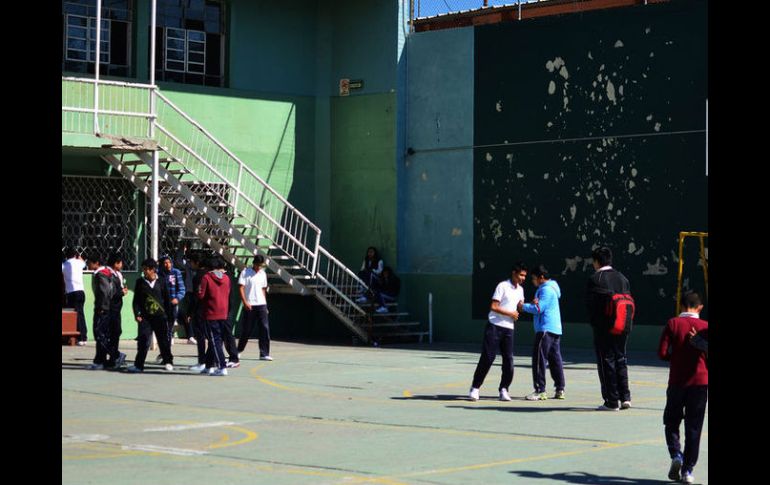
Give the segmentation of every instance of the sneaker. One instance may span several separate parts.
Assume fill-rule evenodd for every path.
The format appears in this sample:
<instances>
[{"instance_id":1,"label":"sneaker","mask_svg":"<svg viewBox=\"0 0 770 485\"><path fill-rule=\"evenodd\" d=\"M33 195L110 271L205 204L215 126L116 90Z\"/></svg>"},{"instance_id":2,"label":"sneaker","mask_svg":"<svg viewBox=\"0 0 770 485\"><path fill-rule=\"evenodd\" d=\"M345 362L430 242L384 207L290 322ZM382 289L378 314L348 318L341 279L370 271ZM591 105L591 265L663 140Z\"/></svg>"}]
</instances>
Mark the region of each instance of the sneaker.
<instances>
[{"instance_id":1,"label":"sneaker","mask_svg":"<svg viewBox=\"0 0 770 485\"><path fill-rule=\"evenodd\" d=\"M668 478L673 481L677 481L680 480L681 476L680 474L683 462L682 456L679 454L672 459L670 467L668 474Z\"/></svg>"},{"instance_id":2,"label":"sneaker","mask_svg":"<svg viewBox=\"0 0 770 485\"><path fill-rule=\"evenodd\" d=\"M388 313L388 309L384 306L380 306L374 311L377 313L382 313L380 314L387 313Z\"/></svg>"},{"instance_id":3,"label":"sneaker","mask_svg":"<svg viewBox=\"0 0 770 485\"><path fill-rule=\"evenodd\" d=\"M79 346L86 346L86 341L78 341L76 345Z\"/></svg>"},{"instance_id":4,"label":"sneaker","mask_svg":"<svg viewBox=\"0 0 770 485\"><path fill-rule=\"evenodd\" d=\"M166 363L164 367L166 371L173 371L174 369L173 365L170 363Z\"/></svg>"},{"instance_id":5,"label":"sneaker","mask_svg":"<svg viewBox=\"0 0 770 485\"><path fill-rule=\"evenodd\" d=\"M691 470L686 470L682 472L681 478L681 482L684 483L694 483L694 477Z\"/></svg>"},{"instance_id":6,"label":"sneaker","mask_svg":"<svg viewBox=\"0 0 770 485\"><path fill-rule=\"evenodd\" d=\"M272 357L268 355L269 356L260 356L260 360L271 361L274 359Z\"/></svg>"},{"instance_id":7,"label":"sneaker","mask_svg":"<svg viewBox=\"0 0 770 485\"><path fill-rule=\"evenodd\" d=\"M511 401L511 398L507 390L508 389L503 388L499 390L500 397L498 398L502 401Z\"/></svg>"},{"instance_id":8,"label":"sneaker","mask_svg":"<svg viewBox=\"0 0 770 485\"><path fill-rule=\"evenodd\" d=\"M471 388L469 392L469 398L474 401L478 401L479 399L479 389L477 388Z\"/></svg>"},{"instance_id":9,"label":"sneaker","mask_svg":"<svg viewBox=\"0 0 770 485\"><path fill-rule=\"evenodd\" d=\"M197 345L197 340L193 337L191 337L187 339L187 344L193 345Z\"/></svg>"},{"instance_id":10,"label":"sneaker","mask_svg":"<svg viewBox=\"0 0 770 485\"><path fill-rule=\"evenodd\" d=\"M116 369L122 367L125 363L126 358L126 354L121 352L120 351L118 359L115 362L114 366Z\"/></svg>"},{"instance_id":11,"label":"sneaker","mask_svg":"<svg viewBox=\"0 0 770 485\"><path fill-rule=\"evenodd\" d=\"M158 355L155 359L154 361L157 365L158 364L162 363L163 359L162 355Z\"/></svg>"},{"instance_id":12,"label":"sneaker","mask_svg":"<svg viewBox=\"0 0 770 485\"><path fill-rule=\"evenodd\" d=\"M220 369L216 368L218 369L213 369L213 372L209 372L209 375L214 376L227 376L228 374L227 370L226 368Z\"/></svg>"},{"instance_id":13,"label":"sneaker","mask_svg":"<svg viewBox=\"0 0 770 485\"><path fill-rule=\"evenodd\" d=\"M547 400L548 398L547 393L545 392L538 392L536 391L532 393L525 396L525 399L531 401Z\"/></svg>"},{"instance_id":14,"label":"sneaker","mask_svg":"<svg viewBox=\"0 0 770 485\"><path fill-rule=\"evenodd\" d=\"M189 367L189 370L195 372L199 372L207 370L205 364L197 364L199 365L194 365Z\"/></svg>"},{"instance_id":15,"label":"sneaker","mask_svg":"<svg viewBox=\"0 0 770 485\"><path fill-rule=\"evenodd\" d=\"M618 411L621 409L618 407L610 407L605 404L607 403L605 403L596 408L597 411Z\"/></svg>"},{"instance_id":16,"label":"sneaker","mask_svg":"<svg viewBox=\"0 0 770 485\"><path fill-rule=\"evenodd\" d=\"M139 373L143 372L143 369L141 369L133 365L130 365L126 370L127 373Z\"/></svg>"},{"instance_id":17,"label":"sneaker","mask_svg":"<svg viewBox=\"0 0 770 485\"><path fill-rule=\"evenodd\" d=\"M89 370L102 370L104 369L104 365L103 364L99 364L93 363L87 366L88 371Z\"/></svg>"},{"instance_id":18,"label":"sneaker","mask_svg":"<svg viewBox=\"0 0 770 485\"><path fill-rule=\"evenodd\" d=\"M631 401L623 401L621 404L621 409L630 409L632 406Z\"/></svg>"},{"instance_id":19,"label":"sneaker","mask_svg":"<svg viewBox=\"0 0 770 485\"><path fill-rule=\"evenodd\" d=\"M240 366L240 362L227 362L226 367L227 368L237 368Z\"/></svg>"},{"instance_id":20,"label":"sneaker","mask_svg":"<svg viewBox=\"0 0 770 485\"><path fill-rule=\"evenodd\" d=\"M365 296L361 296L356 299L357 304L358 303L367 303L368 301L368 300Z\"/></svg>"},{"instance_id":21,"label":"sneaker","mask_svg":"<svg viewBox=\"0 0 770 485\"><path fill-rule=\"evenodd\" d=\"M564 400L565 398L565 394L564 390L558 390L555 392L554 399Z\"/></svg>"}]
</instances>

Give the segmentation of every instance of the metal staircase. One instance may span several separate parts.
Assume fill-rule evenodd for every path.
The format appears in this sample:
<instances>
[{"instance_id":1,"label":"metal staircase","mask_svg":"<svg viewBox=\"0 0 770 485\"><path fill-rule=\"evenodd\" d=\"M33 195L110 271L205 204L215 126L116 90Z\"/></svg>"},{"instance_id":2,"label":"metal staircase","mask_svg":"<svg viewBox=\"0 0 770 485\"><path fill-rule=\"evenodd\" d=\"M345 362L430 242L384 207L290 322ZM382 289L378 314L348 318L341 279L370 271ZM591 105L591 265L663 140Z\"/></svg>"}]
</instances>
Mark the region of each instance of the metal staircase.
<instances>
[{"instance_id":1,"label":"metal staircase","mask_svg":"<svg viewBox=\"0 0 770 485\"><path fill-rule=\"evenodd\" d=\"M356 297L368 287L359 277L320 245L321 230L199 124L179 109L153 86L99 80L99 107L95 109L93 99L94 79L62 78L62 131L94 134L94 119L98 120L99 135L111 142L103 146L114 148L114 153L103 155L104 160L146 195L150 193L154 150L159 154L159 207L187 231L241 270L248 265L255 254L265 254L269 272L284 283L283 292L313 296L364 342L376 342L384 336L417 336L421 339L429 332L414 330L420 323L399 321L406 313L376 314L356 303Z\"/></svg>"}]
</instances>

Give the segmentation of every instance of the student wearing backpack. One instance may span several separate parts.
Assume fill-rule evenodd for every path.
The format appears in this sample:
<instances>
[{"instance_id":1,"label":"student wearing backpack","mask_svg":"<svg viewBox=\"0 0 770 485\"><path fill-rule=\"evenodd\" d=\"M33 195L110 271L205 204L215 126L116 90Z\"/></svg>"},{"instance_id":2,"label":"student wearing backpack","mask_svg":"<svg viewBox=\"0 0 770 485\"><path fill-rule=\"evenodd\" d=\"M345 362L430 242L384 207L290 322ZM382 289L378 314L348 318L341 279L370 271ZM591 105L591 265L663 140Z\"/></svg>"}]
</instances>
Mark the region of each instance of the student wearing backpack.
<instances>
[{"instance_id":1,"label":"student wearing backpack","mask_svg":"<svg viewBox=\"0 0 770 485\"><path fill-rule=\"evenodd\" d=\"M633 303L629 309L630 313L625 319L619 317L618 322L627 321L625 326L616 322L612 304L614 300L619 304L617 308L626 310L623 299L612 299L616 295L627 295L630 299L630 285L628 279L621 273L612 267L612 251L606 247L599 247L592 252L593 264L596 271L588 280L586 300L594 338L594 346L597 358L597 365L602 395L604 402L596 409L600 411L614 411L631 408L631 397L629 387L626 353L628 335L631 329L630 320L633 316Z\"/></svg>"}]
</instances>

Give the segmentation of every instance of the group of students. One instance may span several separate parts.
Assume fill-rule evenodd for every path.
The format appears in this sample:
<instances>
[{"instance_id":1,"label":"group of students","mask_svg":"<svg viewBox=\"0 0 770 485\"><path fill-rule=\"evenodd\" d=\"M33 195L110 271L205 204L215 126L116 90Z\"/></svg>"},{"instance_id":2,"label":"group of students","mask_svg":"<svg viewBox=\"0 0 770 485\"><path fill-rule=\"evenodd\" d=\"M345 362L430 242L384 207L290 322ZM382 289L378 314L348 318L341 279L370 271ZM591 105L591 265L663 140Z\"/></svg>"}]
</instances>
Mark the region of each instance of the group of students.
<instances>
[{"instance_id":1,"label":"group of students","mask_svg":"<svg viewBox=\"0 0 770 485\"><path fill-rule=\"evenodd\" d=\"M560 345L562 330L559 302L561 290L542 264L531 270L531 280L537 291L532 301L526 304L522 285L526 280L528 269L522 262L513 265L510 278L499 283L494 291L484 335L481 354L473 376L468 399L479 400L479 390L498 352L503 356L502 375L498 389L500 401L511 401L508 390L514 376L513 339L514 324L523 312L534 314L535 335L532 356L532 373L534 392L525 396L526 401L547 401L545 369L549 369L555 386L554 399L565 399L565 383ZM693 470L698 458L700 438L708 396L708 322L699 318L703 305L697 292L687 291L680 301L682 312L667 322L660 339L658 354L661 359L670 361L670 366L666 405L663 418L666 440L671 460L668 476L671 480L694 483ZM618 411L632 408L627 369L626 348L633 312L620 318L613 311L617 296L630 297L630 283L624 275L612 267L612 251L604 246L591 252L595 273L588 279L586 301L594 338L594 346L603 402L596 409L600 411ZM679 429L683 419L685 423L685 447L682 453Z\"/></svg>"},{"instance_id":2,"label":"group of students","mask_svg":"<svg viewBox=\"0 0 770 485\"><path fill-rule=\"evenodd\" d=\"M239 354L244 351L254 326L258 328L260 359L270 361L270 337L267 304L267 278L264 270L265 258L261 255L255 256L250 267L244 269L238 278L239 294L243 307L241 318L241 336L237 346L229 317L230 309L231 280L225 269L225 260L220 256L206 257L205 253L182 250L179 259L183 271L174 267L170 256L161 256L160 264L150 257L141 263L142 276L137 279L134 290L132 309L137 325L137 353L133 364L125 370L130 373L142 373L154 333L161 353L156 360L168 371L174 370L172 350L174 325L178 321L183 325L189 343L197 346L197 365L189 366L189 370L216 376L227 376L227 369L240 367ZM92 288L95 298L93 328L96 344L96 355L88 368L92 370L119 369L125 362L127 355L119 351L119 338L122 332L121 315L123 297L128 293L122 273L123 258L116 254L110 256L106 266L102 266L96 258L90 258L85 262L75 250L68 248L62 270L65 292L65 304L71 305L78 313L79 342L86 342L86 329L83 311L84 294L82 280L82 269L93 271Z\"/></svg>"}]
</instances>

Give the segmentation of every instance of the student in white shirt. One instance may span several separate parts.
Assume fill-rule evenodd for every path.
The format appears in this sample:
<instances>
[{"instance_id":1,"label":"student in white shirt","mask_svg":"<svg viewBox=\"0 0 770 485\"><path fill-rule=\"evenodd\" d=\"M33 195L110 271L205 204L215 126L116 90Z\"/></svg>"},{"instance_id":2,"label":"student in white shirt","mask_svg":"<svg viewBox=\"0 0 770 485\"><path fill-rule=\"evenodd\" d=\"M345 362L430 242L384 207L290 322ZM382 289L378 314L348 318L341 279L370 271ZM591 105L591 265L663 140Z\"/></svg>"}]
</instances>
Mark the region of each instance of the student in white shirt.
<instances>
[{"instance_id":1,"label":"student in white shirt","mask_svg":"<svg viewBox=\"0 0 770 485\"><path fill-rule=\"evenodd\" d=\"M66 261L62 262L62 271L65 287L65 293L66 307L75 309L77 316L77 330L79 334L77 338L77 344L81 346L85 345L87 340L87 327L84 312L85 295L83 283L83 271L86 267L86 263L78 252L73 248L67 248L65 252Z\"/></svg>"},{"instance_id":2,"label":"student in white shirt","mask_svg":"<svg viewBox=\"0 0 770 485\"><path fill-rule=\"evenodd\" d=\"M508 390L513 378L514 367L513 356L513 338L514 322L519 319L518 304L524 301L524 294L522 284L526 280L527 268L522 262L518 262L511 268L511 279L502 281L498 284L493 295L486 327L481 355L474 374L471 388L469 394L469 398L475 401L479 399L479 389L494 361L499 350L503 358L502 375L499 387L499 398L503 401L511 401Z\"/></svg>"},{"instance_id":3,"label":"student in white shirt","mask_svg":"<svg viewBox=\"0 0 770 485\"><path fill-rule=\"evenodd\" d=\"M239 291L243 306L241 321L241 333L238 345L238 353L244 352L254 324L257 322L260 354L260 360L273 360L270 354L270 335L266 297L267 291L267 276L264 270L265 262L265 257L261 255L254 256L252 267L243 270L238 280Z\"/></svg>"}]
</instances>

